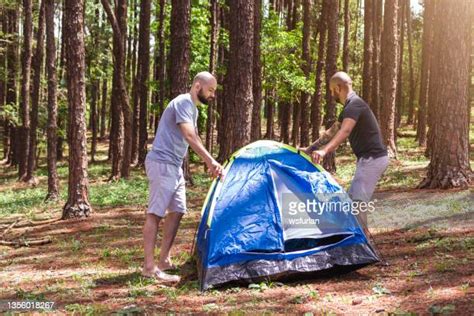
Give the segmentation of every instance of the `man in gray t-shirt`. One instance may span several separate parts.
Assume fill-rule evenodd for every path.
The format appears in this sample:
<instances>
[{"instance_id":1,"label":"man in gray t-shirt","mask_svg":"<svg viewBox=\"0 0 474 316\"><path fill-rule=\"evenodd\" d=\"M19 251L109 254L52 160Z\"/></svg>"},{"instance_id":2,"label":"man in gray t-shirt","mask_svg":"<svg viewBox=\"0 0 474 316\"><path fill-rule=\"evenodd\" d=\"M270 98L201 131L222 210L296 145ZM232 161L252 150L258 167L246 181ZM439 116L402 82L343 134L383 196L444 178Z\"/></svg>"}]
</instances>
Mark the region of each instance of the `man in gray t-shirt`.
<instances>
[{"instance_id":1,"label":"man in gray t-shirt","mask_svg":"<svg viewBox=\"0 0 474 316\"><path fill-rule=\"evenodd\" d=\"M222 173L222 166L216 162L202 144L197 132L197 123L198 111L195 104L201 103L208 104L214 97L217 86L216 80L209 72L201 72L195 77L189 93L179 95L168 104L161 117L151 151L147 155L145 165L147 176L149 180L149 198L145 224L143 229L144 237L144 247L145 259L143 271L144 276L153 277L167 281L177 282L180 278L178 276L165 273L164 271L173 268L170 258L170 250L177 232L180 221L186 210L185 182L181 166L189 146L203 159L211 175L215 177ZM159 261L155 265L154 258L154 253L159 223L162 218L165 218Z\"/></svg>"}]
</instances>

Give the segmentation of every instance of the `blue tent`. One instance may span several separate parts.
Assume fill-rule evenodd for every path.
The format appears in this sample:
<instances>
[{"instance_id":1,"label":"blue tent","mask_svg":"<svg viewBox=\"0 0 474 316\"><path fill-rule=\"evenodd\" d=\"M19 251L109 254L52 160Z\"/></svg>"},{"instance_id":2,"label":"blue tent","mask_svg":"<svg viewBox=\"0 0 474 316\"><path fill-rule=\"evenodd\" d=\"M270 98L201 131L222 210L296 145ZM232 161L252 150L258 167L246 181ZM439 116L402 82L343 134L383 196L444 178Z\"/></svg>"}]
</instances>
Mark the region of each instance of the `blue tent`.
<instances>
[{"instance_id":1,"label":"blue tent","mask_svg":"<svg viewBox=\"0 0 474 316\"><path fill-rule=\"evenodd\" d=\"M307 155L290 146L276 142L264 140L255 142L237 151L225 164L225 176L223 180L216 179L212 184L202 208L202 218L197 235L197 258L199 278L202 290L231 282L257 282L262 280L291 279L297 277L310 277L317 274L351 271L379 261L376 251L369 242L351 207L351 201L340 185L321 167L312 163Z\"/></svg>"}]
</instances>

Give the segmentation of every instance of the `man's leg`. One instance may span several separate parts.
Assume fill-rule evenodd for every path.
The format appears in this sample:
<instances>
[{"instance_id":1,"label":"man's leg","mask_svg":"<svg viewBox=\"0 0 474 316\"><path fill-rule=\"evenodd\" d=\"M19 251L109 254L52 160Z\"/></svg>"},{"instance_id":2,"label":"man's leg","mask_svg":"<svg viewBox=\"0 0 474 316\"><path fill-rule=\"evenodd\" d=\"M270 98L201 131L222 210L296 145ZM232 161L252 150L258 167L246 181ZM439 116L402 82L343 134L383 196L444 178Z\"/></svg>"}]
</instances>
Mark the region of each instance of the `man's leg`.
<instances>
[{"instance_id":1,"label":"man's leg","mask_svg":"<svg viewBox=\"0 0 474 316\"><path fill-rule=\"evenodd\" d=\"M158 266L159 270L164 270L168 269L172 267L170 256L170 251L177 233L178 229L183 213L175 212L169 212L165 219L163 226L163 237L161 242L160 255Z\"/></svg>"},{"instance_id":2,"label":"man's leg","mask_svg":"<svg viewBox=\"0 0 474 316\"><path fill-rule=\"evenodd\" d=\"M383 156L375 159L371 158L367 159L361 158L357 163L355 174L349 190L349 194L353 201L358 201L369 202L371 199L377 183L389 164L389 160L388 156ZM368 225L367 212L360 212L358 217L362 225L365 229L368 229Z\"/></svg>"},{"instance_id":3,"label":"man's leg","mask_svg":"<svg viewBox=\"0 0 474 316\"><path fill-rule=\"evenodd\" d=\"M154 275L156 268L154 261L154 252L157 236L158 229L161 218L158 216L148 213L150 214L146 214L146 218L145 223L143 228L144 244L144 266L143 273L146 275Z\"/></svg>"}]
</instances>

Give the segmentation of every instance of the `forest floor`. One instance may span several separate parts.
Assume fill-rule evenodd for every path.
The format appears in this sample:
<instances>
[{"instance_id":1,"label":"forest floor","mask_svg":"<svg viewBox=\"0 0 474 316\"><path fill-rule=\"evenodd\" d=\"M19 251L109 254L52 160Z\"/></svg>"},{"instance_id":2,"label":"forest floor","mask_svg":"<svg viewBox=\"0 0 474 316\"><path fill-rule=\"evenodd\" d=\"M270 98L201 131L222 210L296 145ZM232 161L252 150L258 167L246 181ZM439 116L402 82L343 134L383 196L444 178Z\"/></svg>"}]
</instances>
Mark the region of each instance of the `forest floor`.
<instances>
[{"instance_id":1,"label":"forest floor","mask_svg":"<svg viewBox=\"0 0 474 316\"><path fill-rule=\"evenodd\" d=\"M16 170L0 165L0 239L22 241L48 238L51 242L43 245L24 247L0 246L0 313L9 312L7 301L53 301L56 313L100 314L116 312L121 314L166 312L185 313L271 313L408 315L413 314L474 314L474 198L473 189L461 191L416 190L416 185L422 180L428 163L421 150L416 147L413 134L407 131L399 140L399 161L392 161L380 184L375 196L377 209L369 218L372 236L376 246L388 264L373 265L342 276L307 280L289 283L265 282L244 287L230 287L199 292L196 270L190 253L202 206L210 181L200 164L192 164L195 184L187 189L189 213L183 218L173 251L175 262L183 279L178 285L168 285L141 277L140 273L143 257L141 232L147 197L147 182L143 170L133 170L131 180L107 183L111 165L104 162L106 151L105 144L101 144L97 162L89 165L90 199L94 209L90 217L82 220L50 221L59 218L67 195L67 161L60 162L61 197L57 202L43 203L48 188L45 162L41 161L38 171L39 185L33 188L16 181ZM354 160L347 145L337 157L338 171L336 177L346 189L354 171Z\"/></svg>"}]
</instances>

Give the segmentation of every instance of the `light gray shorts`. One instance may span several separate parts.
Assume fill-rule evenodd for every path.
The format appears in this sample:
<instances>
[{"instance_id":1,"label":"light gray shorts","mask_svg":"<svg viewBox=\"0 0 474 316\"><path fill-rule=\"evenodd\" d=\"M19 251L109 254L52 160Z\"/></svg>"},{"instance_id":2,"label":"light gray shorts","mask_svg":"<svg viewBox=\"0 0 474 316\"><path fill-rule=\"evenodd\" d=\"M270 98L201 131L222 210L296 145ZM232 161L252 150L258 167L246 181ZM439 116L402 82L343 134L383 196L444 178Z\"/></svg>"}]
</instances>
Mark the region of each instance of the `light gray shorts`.
<instances>
[{"instance_id":1,"label":"light gray shorts","mask_svg":"<svg viewBox=\"0 0 474 316\"><path fill-rule=\"evenodd\" d=\"M185 181L182 168L174 165L146 159L145 164L146 173L149 181L149 196L147 213L153 214L160 217L164 217L167 209L170 212L186 213L186 204Z\"/></svg>"},{"instance_id":2,"label":"light gray shorts","mask_svg":"<svg viewBox=\"0 0 474 316\"><path fill-rule=\"evenodd\" d=\"M376 158L371 157L367 158L360 158L357 162L355 174L348 192L352 200L359 201L369 202L371 199L377 183L384 172L387 168L389 164L389 160L388 155Z\"/></svg>"}]
</instances>

